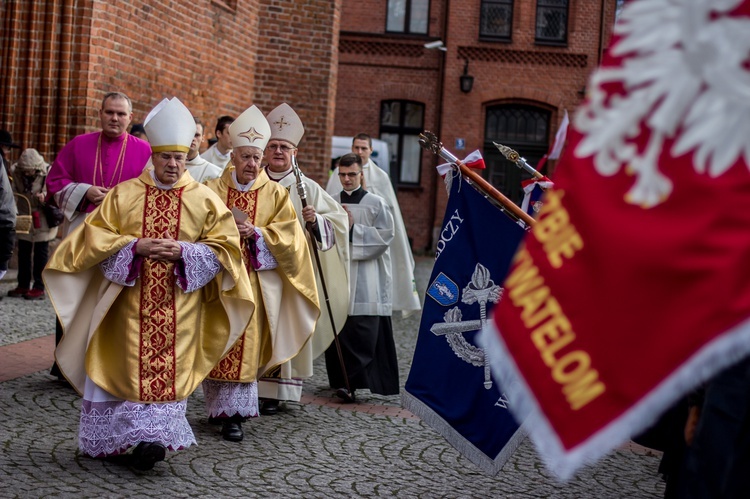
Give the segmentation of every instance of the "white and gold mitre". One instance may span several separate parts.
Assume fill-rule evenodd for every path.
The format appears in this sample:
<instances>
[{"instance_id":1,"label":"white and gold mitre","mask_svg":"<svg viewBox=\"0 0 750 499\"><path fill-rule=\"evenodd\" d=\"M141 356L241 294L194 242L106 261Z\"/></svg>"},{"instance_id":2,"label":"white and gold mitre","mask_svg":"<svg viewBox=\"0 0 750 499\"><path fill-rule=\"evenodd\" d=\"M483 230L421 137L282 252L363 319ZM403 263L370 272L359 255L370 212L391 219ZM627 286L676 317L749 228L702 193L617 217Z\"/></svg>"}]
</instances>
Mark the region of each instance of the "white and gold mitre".
<instances>
[{"instance_id":1,"label":"white and gold mitre","mask_svg":"<svg viewBox=\"0 0 750 499\"><path fill-rule=\"evenodd\" d=\"M269 124L261 111L254 105L244 111L229 127L231 142L233 148L248 146L258 147L259 149L264 150L271 136L271 132Z\"/></svg>"},{"instance_id":2,"label":"white and gold mitre","mask_svg":"<svg viewBox=\"0 0 750 499\"><path fill-rule=\"evenodd\" d=\"M271 139L284 140L292 144L297 147L304 134L304 127L297 113L286 103L282 103L267 115L267 119L271 127Z\"/></svg>"},{"instance_id":3,"label":"white and gold mitre","mask_svg":"<svg viewBox=\"0 0 750 499\"><path fill-rule=\"evenodd\" d=\"M196 124L191 112L176 96L171 99L164 99L152 109L144 121L144 128L153 152L177 151L187 153L196 132Z\"/></svg>"}]
</instances>

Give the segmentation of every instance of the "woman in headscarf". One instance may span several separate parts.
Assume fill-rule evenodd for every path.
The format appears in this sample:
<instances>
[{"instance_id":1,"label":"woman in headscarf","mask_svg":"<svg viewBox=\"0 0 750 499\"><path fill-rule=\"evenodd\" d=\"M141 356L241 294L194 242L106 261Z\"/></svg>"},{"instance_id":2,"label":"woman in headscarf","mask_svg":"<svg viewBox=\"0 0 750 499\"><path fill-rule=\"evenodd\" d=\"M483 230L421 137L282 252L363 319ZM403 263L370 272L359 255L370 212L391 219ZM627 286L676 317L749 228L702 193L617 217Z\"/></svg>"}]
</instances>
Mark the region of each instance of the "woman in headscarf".
<instances>
[{"instance_id":1,"label":"woman in headscarf","mask_svg":"<svg viewBox=\"0 0 750 499\"><path fill-rule=\"evenodd\" d=\"M49 242L57 236L57 227L50 227L44 212L44 201L46 193L45 183L49 165L36 149L30 148L23 151L14 168L13 183L14 192L19 195L17 199L18 215L32 215L32 223L29 233L17 233L18 245L18 286L7 294L11 297L22 297L29 300L41 300L45 298L45 289L42 277L42 272L47 263L49 255Z\"/></svg>"}]
</instances>

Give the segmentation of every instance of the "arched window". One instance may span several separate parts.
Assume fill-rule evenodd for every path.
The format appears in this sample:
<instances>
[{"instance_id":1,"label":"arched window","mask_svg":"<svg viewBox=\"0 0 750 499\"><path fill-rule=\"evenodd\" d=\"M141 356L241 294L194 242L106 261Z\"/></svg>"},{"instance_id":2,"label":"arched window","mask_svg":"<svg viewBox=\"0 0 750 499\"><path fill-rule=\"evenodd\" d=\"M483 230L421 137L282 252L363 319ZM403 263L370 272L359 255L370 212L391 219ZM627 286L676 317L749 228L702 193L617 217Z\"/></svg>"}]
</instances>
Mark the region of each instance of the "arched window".
<instances>
[{"instance_id":1,"label":"arched window","mask_svg":"<svg viewBox=\"0 0 750 499\"><path fill-rule=\"evenodd\" d=\"M419 185L421 170L421 148L418 141L424 125L424 104L403 100L389 100L381 102L380 139L388 143L390 159L390 173L392 181L397 185Z\"/></svg>"},{"instance_id":2,"label":"arched window","mask_svg":"<svg viewBox=\"0 0 750 499\"><path fill-rule=\"evenodd\" d=\"M487 167L484 173L485 178L500 191L519 205L523 197L521 182L531 177L529 173L521 170L514 164L504 158L492 142L497 142L515 149L533 168L548 150L550 111L529 105L510 104L486 107L484 158Z\"/></svg>"}]
</instances>

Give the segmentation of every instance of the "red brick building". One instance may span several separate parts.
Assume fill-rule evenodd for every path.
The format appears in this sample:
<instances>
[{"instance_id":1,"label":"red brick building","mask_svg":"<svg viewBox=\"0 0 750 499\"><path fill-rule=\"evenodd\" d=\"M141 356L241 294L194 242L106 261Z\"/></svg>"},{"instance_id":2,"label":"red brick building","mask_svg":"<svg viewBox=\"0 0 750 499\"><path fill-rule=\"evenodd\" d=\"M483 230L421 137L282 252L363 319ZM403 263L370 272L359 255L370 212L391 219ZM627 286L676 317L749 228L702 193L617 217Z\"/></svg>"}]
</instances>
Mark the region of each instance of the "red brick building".
<instances>
[{"instance_id":1,"label":"red brick building","mask_svg":"<svg viewBox=\"0 0 750 499\"><path fill-rule=\"evenodd\" d=\"M291 103L307 126L301 147L300 162L309 174L324 184L330 166L331 136L366 132L391 143L391 172L415 252L432 248L434 228L440 225L447 197L433 169L439 160L417 146L417 134L425 129L436 132L448 149L461 157L476 149L482 150L488 165L485 175L512 198L519 200L520 171L500 158L492 140L511 145L534 164L548 148L564 110L573 111L582 98L587 76L597 64L610 33L618 0L197 0L190 2L70 0L7 0L0 2L0 126L11 131L17 143L40 150L49 161L72 136L96 129L101 98L107 91L122 90L134 100L134 121L142 121L149 109L164 97L176 95L205 122L210 136L218 115L236 115L253 103L267 112L281 102ZM460 90L459 81L464 72L474 80L470 92Z\"/></svg>"},{"instance_id":2,"label":"red brick building","mask_svg":"<svg viewBox=\"0 0 750 499\"><path fill-rule=\"evenodd\" d=\"M254 103L266 113L285 100L294 106L307 127L303 164L316 165L312 174L322 180L327 173L333 124L338 61L337 56L341 0L198 0L190 2L136 0L111 2L92 0L6 0L0 3L2 34L0 38L0 127L10 130L16 142L37 149L50 161L64 144L75 135L97 129L100 101L107 91L122 90L134 101L134 122L142 121L150 109L164 97L178 96L196 116L203 118L211 135L218 115L236 115Z\"/></svg>"},{"instance_id":3,"label":"red brick building","mask_svg":"<svg viewBox=\"0 0 750 499\"><path fill-rule=\"evenodd\" d=\"M391 143L391 172L414 251L429 249L434 243L433 231L440 225L446 201L445 191L433 169L439 161L430 153L420 151L415 138L421 129L434 130L448 149L461 158L477 148L483 152L488 168L483 174L509 197L520 202L521 171L501 157L491 141L501 142L516 149L533 165L547 152L565 109L572 113L583 97L587 77L599 61L614 22L617 0L358 0L345 0L342 11L335 135L351 135L363 131ZM473 77L471 91L461 91L459 78L464 75Z\"/></svg>"}]
</instances>

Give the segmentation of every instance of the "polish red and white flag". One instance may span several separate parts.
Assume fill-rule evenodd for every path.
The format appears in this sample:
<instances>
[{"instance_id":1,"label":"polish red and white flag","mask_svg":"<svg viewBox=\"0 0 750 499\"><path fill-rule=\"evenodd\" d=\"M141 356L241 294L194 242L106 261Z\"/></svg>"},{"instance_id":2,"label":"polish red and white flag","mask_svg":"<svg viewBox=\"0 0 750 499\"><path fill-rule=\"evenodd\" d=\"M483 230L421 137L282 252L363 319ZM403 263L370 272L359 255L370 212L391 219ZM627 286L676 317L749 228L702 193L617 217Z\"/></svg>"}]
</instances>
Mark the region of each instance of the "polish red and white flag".
<instances>
[{"instance_id":1,"label":"polish red and white flag","mask_svg":"<svg viewBox=\"0 0 750 499\"><path fill-rule=\"evenodd\" d=\"M485 169L486 167L484 160L479 150L475 150L466 157L462 162L466 166L470 168L477 169ZM446 164L441 164L436 167L438 173L443 176L452 169L452 163L444 163Z\"/></svg>"},{"instance_id":2,"label":"polish red and white flag","mask_svg":"<svg viewBox=\"0 0 750 499\"><path fill-rule=\"evenodd\" d=\"M548 153L543 156L537 164L536 169L540 171L544 166L548 160L556 160L560 157L566 142L569 125L569 116L567 111L565 109L563 117L556 133L554 142Z\"/></svg>"},{"instance_id":3,"label":"polish red and white flag","mask_svg":"<svg viewBox=\"0 0 750 499\"><path fill-rule=\"evenodd\" d=\"M496 378L510 398L509 407L520 417L547 465L561 477L569 477L580 467L599 458L644 429L689 390L750 353L750 0L636 0L626 3L617 22L610 51L589 81L587 100L573 118L567 146L556 171L554 187L547 191L533 231L524 239L505 281L503 295L482 335Z\"/></svg>"}]
</instances>

